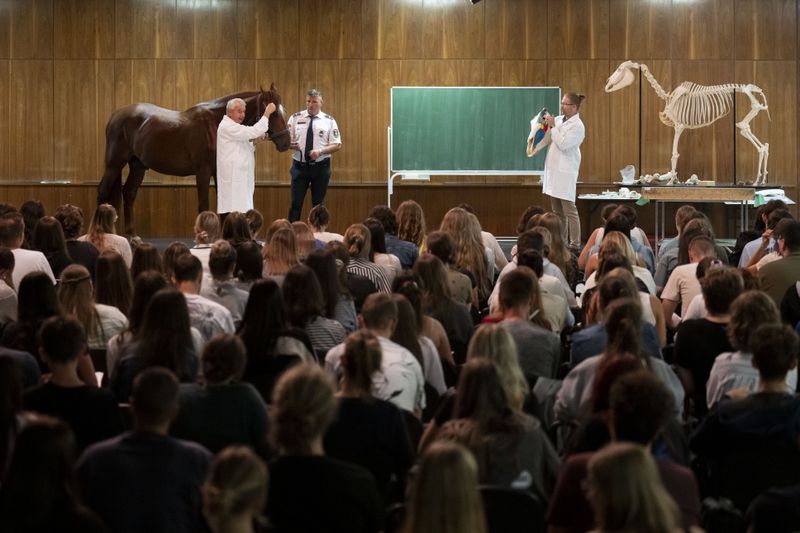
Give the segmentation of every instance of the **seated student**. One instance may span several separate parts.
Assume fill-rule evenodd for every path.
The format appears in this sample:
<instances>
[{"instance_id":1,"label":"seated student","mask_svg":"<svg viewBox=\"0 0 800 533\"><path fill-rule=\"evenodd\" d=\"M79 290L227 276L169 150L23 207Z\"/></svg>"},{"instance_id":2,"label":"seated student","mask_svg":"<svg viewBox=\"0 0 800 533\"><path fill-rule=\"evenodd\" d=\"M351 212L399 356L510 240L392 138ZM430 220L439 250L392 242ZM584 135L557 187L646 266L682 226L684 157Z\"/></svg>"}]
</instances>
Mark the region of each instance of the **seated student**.
<instances>
[{"instance_id":1,"label":"seated student","mask_svg":"<svg viewBox=\"0 0 800 533\"><path fill-rule=\"evenodd\" d=\"M345 272L337 266L336 259L333 252L329 247L313 251L306 259L305 263L315 274L320 284L324 301L324 316L335 320L343 326L348 334L358 329L358 323L354 300L347 286Z\"/></svg>"},{"instance_id":2,"label":"seated student","mask_svg":"<svg viewBox=\"0 0 800 533\"><path fill-rule=\"evenodd\" d=\"M270 435L272 443L278 452L278 457L270 464L269 497L266 512L276 532L310 533L322 531L334 533L375 533L382 529L383 511L379 490L372 475L365 468L326 457L323 446L323 435L334 419L337 406L332 382L318 366L302 365L293 368L281 377L274 392Z\"/></svg>"},{"instance_id":3,"label":"seated student","mask_svg":"<svg viewBox=\"0 0 800 533\"><path fill-rule=\"evenodd\" d=\"M39 333L41 356L48 365L52 373L50 379L45 383L25 392L23 399L23 405L26 410L39 412L62 419L74 430L79 451L92 444L119 434L123 429L116 402L109 390L86 386L77 375L78 358L84 354L85 346L85 334L83 328L76 318L56 316L45 321Z\"/></svg>"},{"instance_id":4,"label":"seated student","mask_svg":"<svg viewBox=\"0 0 800 533\"><path fill-rule=\"evenodd\" d=\"M108 530L97 515L81 503L74 473L76 452L75 437L69 427L62 421L45 416L37 416L28 421L18 436L4 481L0 488L0 531L7 533L30 532L54 532L107 533Z\"/></svg>"},{"instance_id":5,"label":"seated student","mask_svg":"<svg viewBox=\"0 0 800 533\"><path fill-rule=\"evenodd\" d=\"M209 468L208 476L202 488L203 500L203 512L213 533L256 533L255 524L261 520L263 508L267 498L268 472L265 463L249 449L241 446L233 446L225 449L216 455Z\"/></svg>"},{"instance_id":6,"label":"seated student","mask_svg":"<svg viewBox=\"0 0 800 533\"><path fill-rule=\"evenodd\" d=\"M800 463L798 440L800 436L800 396L786 389L787 373L797 368L798 335L787 326L773 321L758 326L749 338L749 347L752 352L752 365L758 370L759 380L757 391L732 394L735 399L721 401L708 415L692 435L690 441L691 450L709 463L712 480L718 482L720 494L729 497L743 509L759 492L767 488L795 484L800 480L800 475L795 470ZM756 457L764 463L753 477L752 466L746 466L748 473L733 483L719 479L734 476L729 467ZM771 461L777 464L778 471L765 466Z\"/></svg>"},{"instance_id":7,"label":"seated student","mask_svg":"<svg viewBox=\"0 0 800 533\"><path fill-rule=\"evenodd\" d=\"M675 211L675 221L676 237L668 238L663 239L657 248L658 254L658 261L663 255L671 250L677 250L681 233L684 226L692 217L697 212L694 206L688 204L682 205Z\"/></svg>"},{"instance_id":8,"label":"seated student","mask_svg":"<svg viewBox=\"0 0 800 533\"><path fill-rule=\"evenodd\" d=\"M437 395L443 395L449 388L445 385L443 364L432 341L421 333L419 329L419 323L415 309L411 302L402 294L393 294L392 297L398 306L398 317L397 324L391 336L392 341L404 347L412 353L422 367L426 385L433 388Z\"/></svg>"},{"instance_id":9,"label":"seated student","mask_svg":"<svg viewBox=\"0 0 800 533\"><path fill-rule=\"evenodd\" d=\"M92 277L95 275L94 268L99 252L93 244L78 239L82 233L84 220L83 213L80 207L68 203L58 207L54 216L58 221L63 229L67 252L70 258L76 263L82 265L88 269Z\"/></svg>"},{"instance_id":10,"label":"seated student","mask_svg":"<svg viewBox=\"0 0 800 533\"><path fill-rule=\"evenodd\" d=\"M656 295L656 286L652 274L644 267L637 265L637 256L632 247L631 243L625 235L618 231L612 231L605 235L597 254L596 266L598 270L604 254L614 253L624 255L628 260L634 275L641 283L648 293L652 295ZM585 286L585 291L593 288L599 280L597 278L598 274L596 270L586 277Z\"/></svg>"},{"instance_id":11,"label":"seated student","mask_svg":"<svg viewBox=\"0 0 800 533\"><path fill-rule=\"evenodd\" d=\"M399 259L394 255L386 252L385 235L382 224L376 218L366 218L363 223L369 231L371 238L369 260L383 268L387 281L391 284L396 277L403 271Z\"/></svg>"},{"instance_id":12,"label":"seated student","mask_svg":"<svg viewBox=\"0 0 800 533\"><path fill-rule=\"evenodd\" d=\"M783 232L789 228L794 219L790 212L786 209L777 209L770 214L767 225L767 230L762 237L761 244L752 257L746 268L752 272L756 272L763 266L781 258L782 254L778 251L777 246L773 246L771 251L768 251L770 241L774 240L776 242L782 238Z\"/></svg>"},{"instance_id":13,"label":"seated student","mask_svg":"<svg viewBox=\"0 0 800 533\"><path fill-rule=\"evenodd\" d=\"M343 235L327 231L330 224L330 212L323 204L319 204L311 209L308 216L308 224L312 232L315 239L327 243L333 240L339 241L343 241Z\"/></svg>"},{"instance_id":14,"label":"seated student","mask_svg":"<svg viewBox=\"0 0 800 533\"><path fill-rule=\"evenodd\" d=\"M708 315L704 318L681 321L676 335L674 353L681 377L688 394L693 398L695 416L702 418L707 411L706 404L706 384L716 357L721 353L734 351L727 336L731 304L744 288L743 280L736 269L728 267L720 267L707 272L701 281L702 294Z\"/></svg>"},{"instance_id":15,"label":"seated student","mask_svg":"<svg viewBox=\"0 0 800 533\"><path fill-rule=\"evenodd\" d=\"M402 497L407 473L412 464L413 452L404 420L400 410L389 402L372 396L372 376L381 369L382 359L380 343L374 335L365 329L351 334L345 342L345 350L341 360L342 378L336 417L324 436L324 448L328 456L362 466L373 474L384 503L390 503L393 498Z\"/></svg>"},{"instance_id":16,"label":"seated student","mask_svg":"<svg viewBox=\"0 0 800 533\"><path fill-rule=\"evenodd\" d=\"M491 233L482 229L481 234L483 245L493 251L494 259L494 268L495 272L499 272L505 267L508 262L508 258L494 235ZM473 215L480 220L472 205L467 203L461 203L456 206Z\"/></svg>"},{"instance_id":17,"label":"seated student","mask_svg":"<svg viewBox=\"0 0 800 533\"><path fill-rule=\"evenodd\" d=\"M264 225L264 221L263 214L256 209L250 209L245 212L245 218L248 224L252 240L258 242L259 234Z\"/></svg>"},{"instance_id":18,"label":"seated student","mask_svg":"<svg viewBox=\"0 0 800 533\"><path fill-rule=\"evenodd\" d=\"M178 415L171 427L170 434L179 438L199 443L213 453L217 453L225 447L234 444L246 445L264 458L268 455L266 437L268 425L266 406L258 392L251 384L239 382L245 367L247 357L244 345L238 337L233 335L218 335L207 343L202 354L203 375L200 383L181 383L179 395L180 406Z\"/></svg>"},{"instance_id":19,"label":"seated student","mask_svg":"<svg viewBox=\"0 0 800 533\"><path fill-rule=\"evenodd\" d=\"M527 250L517 256L518 266L525 266L531 269L536 276L539 283L539 289L542 309L545 316L550 323L550 330L558 336L562 330L572 328L575 324L575 318L571 310L568 306L563 296L551 293L541 283L544 276L543 263L543 257L537 250Z\"/></svg>"},{"instance_id":20,"label":"seated student","mask_svg":"<svg viewBox=\"0 0 800 533\"><path fill-rule=\"evenodd\" d=\"M738 265L741 268L745 268L749 265L751 257L762 244L763 233L767 231L767 224L771 213L778 209L786 209L787 205L781 200L771 200L759 208L758 216L754 222L754 225L759 234L758 237L746 243L741 254ZM774 239L770 239L765 251L771 252L775 248L777 244Z\"/></svg>"},{"instance_id":21,"label":"seated student","mask_svg":"<svg viewBox=\"0 0 800 533\"><path fill-rule=\"evenodd\" d=\"M239 327L248 297L248 292L237 287L233 279L237 253L228 241L218 240L211 247L208 261L211 278L208 283L203 283L200 291L200 295L223 306L230 311L235 327Z\"/></svg>"},{"instance_id":22,"label":"seated student","mask_svg":"<svg viewBox=\"0 0 800 533\"><path fill-rule=\"evenodd\" d=\"M477 292L475 289L475 280L473 275L466 271L461 271L454 268L453 263L455 251L455 243L449 233L439 231L435 231L428 234L426 246L428 252L439 258L446 267L447 278L450 287L451 295L455 301L471 306L477 306Z\"/></svg>"},{"instance_id":23,"label":"seated student","mask_svg":"<svg viewBox=\"0 0 800 533\"><path fill-rule=\"evenodd\" d=\"M21 249L24 238L24 224L22 216L16 210L0 216L0 245L9 248L13 254L16 261L12 275L13 287L19 288L22 280L26 275L36 272L43 272L50 280L55 285L55 278L49 263L46 258L40 251Z\"/></svg>"},{"instance_id":24,"label":"seated student","mask_svg":"<svg viewBox=\"0 0 800 533\"><path fill-rule=\"evenodd\" d=\"M346 267L348 272L366 277L373 282L379 291L387 293L391 292L390 284L383 269L371 261L369 259L371 247L371 235L368 228L362 224L352 224L347 229L344 236L344 244L349 254L350 260Z\"/></svg>"},{"instance_id":25,"label":"seated student","mask_svg":"<svg viewBox=\"0 0 800 533\"><path fill-rule=\"evenodd\" d=\"M485 247L482 241L480 222L474 215L460 208L452 208L443 216L439 230L448 233L452 238L455 244L453 263L459 269L470 272L475 279L478 307L484 308L490 294L495 277L494 268L494 253L491 248Z\"/></svg>"},{"instance_id":26,"label":"seated student","mask_svg":"<svg viewBox=\"0 0 800 533\"><path fill-rule=\"evenodd\" d=\"M652 274L655 270L655 260L653 252L649 245L635 241L631 237L631 222L629 218L618 209L608 219L604 228L604 239L611 231L617 231L623 233L629 240L638 259L642 261L642 266L646 267ZM593 257L599 249L599 246L595 246L590 251L590 256L587 262L585 270L587 276L591 274L596 267L596 261Z\"/></svg>"},{"instance_id":27,"label":"seated student","mask_svg":"<svg viewBox=\"0 0 800 533\"><path fill-rule=\"evenodd\" d=\"M307 266L300 264L291 269L286 275L282 288L283 301L289 323L294 327L302 329L307 333L317 357L321 359L331 348L344 341L346 334L344 326L334 319L323 316L325 305L320 284L314 272Z\"/></svg>"},{"instance_id":28,"label":"seated student","mask_svg":"<svg viewBox=\"0 0 800 533\"><path fill-rule=\"evenodd\" d=\"M606 222L618 207L618 204L611 203L603 206L600 211L600 216L602 225L593 230L583 247L578 258L578 267L581 269L585 269L592 249L596 246L601 246L605 231L604 227Z\"/></svg>"},{"instance_id":29,"label":"seated student","mask_svg":"<svg viewBox=\"0 0 800 533\"><path fill-rule=\"evenodd\" d=\"M174 269L174 285L184 295L192 326L200 332L206 342L216 335L222 333L235 333L235 328L231 312L223 306L200 295L200 291L202 287L202 266L198 258L192 255L187 253L181 255L175 260Z\"/></svg>"},{"instance_id":30,"label":"seated student","mask_svg":"<svg viewBox=\"0 0 800 533\"><path fill-rule=\"evenodd\" d=\"M115 208L109 204L100 204L95 210L93 217L89 226L87 234L79 237L79 240L89 242L95 246L98 250L101 253L107 250L113 250L120 254L124 260L125 264L130 268L132 261L132 252L129 241L124 237L116 234L116 229L117 213Z\"/></svg>"},{"instance_id":31,"label":"seated student","mask_svg":"<svg viewBox=\"0 0 800 533\"><path fill-rule=\"evenodd\" d=\"M649 448L659 436L671 417L674 408L673 398L669 391L653 373L644 369L621 376L611 388L610 405L608 424L613 441L633 443ZM596 453L580 453L569 456L564 463L550 501L547 517L550 531L562 533L580 533L591 529L595 517L582 486L587 476L588 465ZM656 456L656 464L661 481L678 505L684 528L697 525L700 518L700 501L697 483L691 470L670 460Z\"/></svg>"},{"instance_id":32,"label":"seated student","mask_svg":"<svg viewBox=\"0 0 800 533\"><path fill-rule=\"evenodd\" d=\"M196 216L194 227L194 231L195 235L194 239L195 245L189 250L191 254L197 257L203 266L203 274L207 281L212 276L209 267L209 257L212 244L221 238L221 224L218 215L212 211L203 211Z\"/></svg>"},{"instance_id":33,"label":"seated student","mask_svg":"<svg viewBox=\"0 0 800 533\"><path fill-rule=\"evenodd\" d=\"M419 248L413 243L402 240L397 236L398 226L396 215L392 209L385 205L376 205L370 212L369 217L378 219L384 227L387 253L397 256L400 260L403 269L407 269L412 268L419 255Z\"/></svg>"},{"instance_id":34,"label":"seated student","mask_svg":"<svg viewBox=\"0 0 800 533\"><path fill-rule=\"evenodd\" d=\"M362 311L364 327L377 337L381 346L382 356L381 371L373 375L373 394L378 398L392 402L400 408L419 415L425 407L424 378L421 365L407 349L390 340L398 319L398 307L392 296L384 293L376 293L367 298ZM325 357L325 369L334 380L341 375L341 359L345 349L345 344L339 344L330 350Z\"/></svg>"},{"instance_id":35,"label":"seated student","mask_svg":"<svg viewBox=\"0 0 800 533\"><path fill-rule=\"evenodd\" d=\"M755 339L755 331L761 324L776 323L780 321L778 310L770 298L761 291L753 290L742 293L731 303L731 314L727 329L728 339L735 351L722 353L714 360L706 386L706 402L709 409L732 391L739 389L754 392L759 388L759 373L753 365L750 345ZM796 391L797 371L794 367L787 372L785 382L787 392Z\"/></svg>"},{"instance_id":36,"label":"seated student","mask_svg":"<svg viewBox=\"0 0 800 533\"><path fill-rule=\"evenodd\" d=\"M422 336L426 337L432 341L441 360L454 367L455 363L447 334L441 322L423 312L423 295L420 287L422 282L413 272L409 271L395 278L393 285L393 293L405 296L412 306L417 320L418 330Z\"/></svg>"},{"instance_id":37,"label":"seated student","mask_svg":"<svg viewBox=\"0 0 800 533\"><path fill-rule=\"evenodd\" d=\"M78 474L81 490L88 506L101 516L112 532L143 531L158 533L195 533L203 529L201 489L211 457L210 453L200 445L168 436L169 428L178 412L179 384L174 374L165 368L147 368L135 379L131 401L133 430L111 439L93 445L84 452L78 463Z\"/></svg>"},{"instance_id":38,"label":"seated student","mask_svg":"<svg viewBox=\"0 0 800 533\"><path fill-rule=\"evenodd\" d=\"M689 263L676 266L672 272L661 294L664 317L667 325L674 328L678 327L679 321L674 315L680 304L680 316L686 316L691 302L694 297L701 293L700 284L696 276L697 265L703 258L708 257L716 258L716 252L713 240L707 237L701 236L693 238L688 247Z\"/></svg>"},{"instance_id":39,"label":"seated student","mask_svg":"<svg viewBox=\"0 0 800 533\"><path fill-rule=\"evenodd\" d=\"M800 222L794 220L781 230L780 238L777 242L778 250L783 257L766 265L757 271L762 288L772 299L779 306L788 288L800 281Z\"/></svg>"},{"instance_id":40,"label":"seated student","mask_svg":"<svg viewBox=\"0 0 800 533\"><path fill-rule=\"evenodd\" d=\"M13 272L15 264L15 259L13 254L10 249L0 245L0 336L6 325L17 320L18 314L18 302L16 289L13 283Z\"/></svg>"},{"instance_id":41,"label":"seated student","mask_svg":"<svg viewBox=\"0 0 800 533\"><path fill-rule=\"evenodd\" d=\"M509 331L514 339L519 356L520 365L528 382L533 382L539 377L554 378L560 358L561 348L560 339L549 329L550 321L543 314L540 306L534 310L530 307L532 301L540 302L538 282L532 271L523 265L508 273L501 282L499 302L501 314L498 324Z\"/></svg>"},{"instance_id":42,"label":"seated student","mask_svg":"<svg viewBox=\"0 0 800 533\"><path fill-rule=\"evenodd\" d=\"M60 278L61 273L65 267L74 262L67 252L65 239L61 225L54 217L48 216L44 216L39 221L34 229L31 249L36 250L43 253L47 259L50 265L56 280Z\"/></svg>"},{"instance_id":43,"label":"seated student","mask_svg":"<svg viewBox=\"0 0 800 533\"><path fill-rule=\"evenodd\" d=\"M235 278L234 282L237 288L249 292L251 287L257 280L262 279L263 271L263 261L261 251L261 247L254 241L247 241L235 248L237 253L236 265L234 271Z\"/></svg>"},{"instance_id":44,"label":"seated student","mask_svg":"<svg viewBox=\"0 0 800 533\"><path fill-rule=\"evenodd\" d=\"M748 509L746 518L749 525L748 533L794 533L800 530L800 484L789 487L768 489L756 498Z\"/></svg>"},{"instance_id":45,"label":"seated student","mask_svg":"<svg viewBox=\"0 0 800 533\"><path fill-rule=\"evenodd\" d=\"M332 251L337 262L337 268L341 278L353 297L353 301L356 311L360 311L367 296L378 291L376 284L371 280L365 276L351 272L347 268L350 262L350 256L347 248L342 241L332 240L326 246Z\"/></svg>"}]
</instances>

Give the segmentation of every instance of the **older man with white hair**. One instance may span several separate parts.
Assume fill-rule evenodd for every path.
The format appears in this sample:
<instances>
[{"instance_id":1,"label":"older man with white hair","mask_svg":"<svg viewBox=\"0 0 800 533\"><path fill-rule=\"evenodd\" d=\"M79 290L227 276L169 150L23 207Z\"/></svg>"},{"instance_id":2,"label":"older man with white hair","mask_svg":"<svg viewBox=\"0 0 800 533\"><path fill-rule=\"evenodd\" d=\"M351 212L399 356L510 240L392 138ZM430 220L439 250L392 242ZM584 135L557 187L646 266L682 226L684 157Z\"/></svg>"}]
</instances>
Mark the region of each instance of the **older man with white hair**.
<instances>
[{"instance_id":1,"label":"older man with white hair","mask_svg":"<svg viewBox=\"0 0 800 533\"><path fill-rule=\"evenodd\" d=\"M263 116L252 126L242 126L246 110L246 103L241 98L235 98L228 101L226 107L226 115L219 124L217 132L217 167L216 172L217 194L217 213L226 214L235 211L245 212L253 207L255 161L254 156L255 144L265 139L265 135L269 127L268 117L276 110L275 103L270 103L266 106Z\"/></svg>"}]
</instances>

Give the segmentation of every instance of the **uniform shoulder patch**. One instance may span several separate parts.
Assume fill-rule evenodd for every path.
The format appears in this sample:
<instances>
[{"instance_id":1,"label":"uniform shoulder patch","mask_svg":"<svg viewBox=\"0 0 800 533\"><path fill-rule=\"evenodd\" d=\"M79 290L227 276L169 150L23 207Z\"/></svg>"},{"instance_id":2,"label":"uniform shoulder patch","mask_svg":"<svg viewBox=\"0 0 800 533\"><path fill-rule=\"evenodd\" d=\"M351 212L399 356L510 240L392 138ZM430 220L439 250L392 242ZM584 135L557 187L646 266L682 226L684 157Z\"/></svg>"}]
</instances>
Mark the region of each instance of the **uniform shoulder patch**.
<instances>
[{"instance_id":1,"label":"uniform shoulder patch","mask_svg":"<svg viewBox=\"0 0 800 533\"><path fill-rule=\"evenodd\" d=\"M325 118L332 120L335 120L333 116L328 114L325 114Z\"/></svg>"},{"instance_id":2,"label":"uniform shoulder patch","mask_svg":"<svg viewBox=\"0 0 800 533\"><path fill-rule=\"evenodd\" d=\"M300 112L297 112L292 115L294 117L298 117L302 115L302 114L301 110Z\"/></svg>"}]
</instances>

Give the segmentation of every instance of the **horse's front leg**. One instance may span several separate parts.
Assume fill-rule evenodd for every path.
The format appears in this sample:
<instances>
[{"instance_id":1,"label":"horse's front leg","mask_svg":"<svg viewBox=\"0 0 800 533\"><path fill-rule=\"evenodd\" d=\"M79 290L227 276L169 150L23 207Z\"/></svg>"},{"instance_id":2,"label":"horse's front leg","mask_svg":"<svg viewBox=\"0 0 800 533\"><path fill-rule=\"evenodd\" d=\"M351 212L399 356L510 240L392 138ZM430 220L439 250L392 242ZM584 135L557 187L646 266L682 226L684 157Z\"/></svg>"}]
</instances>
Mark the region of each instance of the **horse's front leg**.
<instances>
[{"instance_id":1,"label":"horse's front leg","mask_svg":"<svg viewBox=\"0 0 800 533\"><path fill-rule=\"evenodd\" d=\"M102 178L97 187L97 205L107 203L113 205L116 209L120 208L122 196L122 173L125 163L119 164L116 163L112 164L107 164Z\"/></svg>"},{"instance_id":2,"label":"horse's front leg","mask_svg":"<svg viewBox=\"0 0 800 533\"><path fill-rule=\"evenodd\" d=\"M122 190L122 194L124 205L125 231L126 236L131 237L135 236L134 206L139 187L142 184L147 167L135 157L129 164L130 172Z\"/></svg>"}]
</instances>

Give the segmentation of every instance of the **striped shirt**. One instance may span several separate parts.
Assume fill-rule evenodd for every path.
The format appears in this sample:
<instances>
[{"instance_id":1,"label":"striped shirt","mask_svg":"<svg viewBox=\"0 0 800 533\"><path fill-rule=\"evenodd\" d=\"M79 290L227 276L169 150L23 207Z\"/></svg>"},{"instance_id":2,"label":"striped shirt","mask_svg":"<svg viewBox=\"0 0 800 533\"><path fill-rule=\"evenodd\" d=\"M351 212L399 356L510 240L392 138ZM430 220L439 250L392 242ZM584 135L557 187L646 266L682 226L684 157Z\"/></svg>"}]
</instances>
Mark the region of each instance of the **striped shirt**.
<instances>
[{"instance_id":1,"label":"striped shirt","mask_svg":"<svg viewBox=\"0 0 800 533\"><path fill-rule=\"evenodd\" d=\"M365 258L351 258L347 268L348 273L360 275L369 279L373 282L380 292L391 293L391 287L383 268Z\"/></svg>"}]
</instances>

